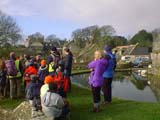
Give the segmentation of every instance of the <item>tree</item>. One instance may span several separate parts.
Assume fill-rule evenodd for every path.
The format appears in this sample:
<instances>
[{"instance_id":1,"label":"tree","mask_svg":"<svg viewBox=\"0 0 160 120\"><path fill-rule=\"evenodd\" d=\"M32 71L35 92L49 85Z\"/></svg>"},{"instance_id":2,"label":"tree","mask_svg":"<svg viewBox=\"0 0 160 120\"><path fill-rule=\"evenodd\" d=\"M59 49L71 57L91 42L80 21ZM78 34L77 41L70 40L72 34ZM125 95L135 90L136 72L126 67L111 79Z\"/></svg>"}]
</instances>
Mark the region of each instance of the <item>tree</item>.
<instances>
[{"instance_id":1,"label":"tree","mask_svg":"<svg viewBox=\"0 0 160 120\"><path fill-rule=\"evenodd\" d=\"M61 39L55 36L57 35L53 34L50 34L52 35L47 36L45 40L47 42L51 42L49 43L56 44L54 45L60 47L61 45Z\"/></svg>"},{"instance_id":2,"label":"tree","mask_svg":"<svg viewBox=\"0 0 160 120\"><path fill-rule=\"evenodd\" d=\"M87 45L85 44L95 43L101 46L102 46L103 42L104 44L106 40L106 39L103 38L108 38L108 36L113 36L115 33L115 31L113 27L109 25L105 25L101 27L100 27L96 25L92 25L94 26L90 26L80 29L78 29L72 32L72 39L74 40L75 44L79 46L81 48L83 48ZM103 41L104 39L105 41Z\"/></svg>"},{"instance_id":3,"label":"tree","mask_svg":"<svg viewBox=\"0 0 160 120\"><path fill-rule=\"evenodd\" d=\"M39 32L37 32L33 34L28 36L28 38L30 42L31 43L35 41L38 41L42 43L44 42L44 35L43 35Z\"/></svg>"},{"instance_id":4,"label":"tree","mask_svg":"<svg viewBox=\"0 0 160 120\"><path fill-rule=\"evenodd\" d=\"M153 39L153 37L151 33L149 33L145 30L142 30L140 31L132 37L132 38L129 42L129 43L134 44L139 43L139 46L144 47L152 47Z\"/></svg>"},{"instance_id":5,"label":"tree","mask_svg":"<svg viewBox=\"0 0 160 120\"><path fill-rule=\"evenodd\" d=\"M8 44L10 44L15 45L22 37L20 32L21 32L20 28L19 27L12 17L5 14L0 11L0 46L3 47Z\"/></svg>"},{"instance_id":6,"label":"tree","mask_svg":"<svg viewBox=\"0 0 160 120\"><path fill-rule=\"evenodd\" d=\"M100 30L100 31L102 37L105 36L111 36L115 35L116 31L115 30L112 26L108 25L105 25L99 28Z\"/></svg>"},{"instance_id":7,"label":"tree","mask_svg":"<svg viewBox=\"0 0 160 120\"><path fill-rule=\"evenodd\" d=\"M112 39L114 42L114 47L117 46L121 46L126 45L128 41L127 40L125 37L119 36L113 36Z\"/></svg>"}]
</instances>

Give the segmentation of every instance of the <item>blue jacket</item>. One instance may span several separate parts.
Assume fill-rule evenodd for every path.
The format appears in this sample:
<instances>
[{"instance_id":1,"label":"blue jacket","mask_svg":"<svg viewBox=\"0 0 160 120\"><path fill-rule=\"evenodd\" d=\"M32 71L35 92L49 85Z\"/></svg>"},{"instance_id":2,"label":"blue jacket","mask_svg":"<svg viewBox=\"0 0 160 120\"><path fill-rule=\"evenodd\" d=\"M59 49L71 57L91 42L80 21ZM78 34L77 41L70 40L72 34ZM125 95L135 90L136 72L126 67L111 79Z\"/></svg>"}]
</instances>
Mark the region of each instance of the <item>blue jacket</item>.
<instances>
[{"instance_id":1,"label":"blue jacket","mask_svg":"<svg viewBox=\"0 0 160 120\"><path fill-rule=\"evenodd\" d=\"M114 74L115 62L114 61L115 57L116 56L111 53L109 53L105 54L110 56L110 59L108 60L108 64L104 73L103 72L103 77L106 78L113 78Z\"/></svg>"}]
</instances>

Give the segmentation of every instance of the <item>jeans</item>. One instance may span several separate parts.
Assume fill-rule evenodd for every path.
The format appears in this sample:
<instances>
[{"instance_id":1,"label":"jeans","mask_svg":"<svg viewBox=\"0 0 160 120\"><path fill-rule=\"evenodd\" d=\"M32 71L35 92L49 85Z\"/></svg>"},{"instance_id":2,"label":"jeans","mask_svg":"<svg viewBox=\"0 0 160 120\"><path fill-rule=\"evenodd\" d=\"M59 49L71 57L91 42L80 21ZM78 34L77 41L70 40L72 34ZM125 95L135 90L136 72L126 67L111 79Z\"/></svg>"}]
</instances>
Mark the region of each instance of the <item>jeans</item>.
<instances>
[{"instance_id":1,"label":"jeans","mask_svg":"<svg viewBox=\"0 0 160 120\"><path fill-rule=\"evenodd\" d=\"M10 84L10 98L13 98L17 96L18 97L20 97L21 91L20 86L21 88L21 78L13 78L15 79L11 79L9 80Z\"/></svg>"},{"instance_id":2,"label":"jeans","mask_svg":"<svg viewBox=\"0 0 160 120\"><path fill-rule=\"evenodd\" d=\"M102 90L104 94L104 101L107 102L111 102L112 100L112 82L113 78L104 78L104 80Z\"/></svg>"}]
</instances>

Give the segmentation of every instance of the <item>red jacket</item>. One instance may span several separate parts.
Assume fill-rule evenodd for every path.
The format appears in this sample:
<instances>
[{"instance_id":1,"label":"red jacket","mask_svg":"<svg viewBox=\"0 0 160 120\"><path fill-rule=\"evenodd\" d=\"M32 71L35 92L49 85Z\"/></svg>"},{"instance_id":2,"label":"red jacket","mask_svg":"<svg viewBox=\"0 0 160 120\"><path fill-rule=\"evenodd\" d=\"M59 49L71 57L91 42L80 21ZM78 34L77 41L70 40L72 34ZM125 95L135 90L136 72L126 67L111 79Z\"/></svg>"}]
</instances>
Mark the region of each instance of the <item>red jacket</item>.
<instances>
[{"instance_id":1,"label":"red jacket","mask_svg":"<svg viewBox=\"0 0 160 120\"><path fill-rule=\"evenodd\" d=\"M63 87L65 92L68 92L69 82L68 78L65 76L63 74L60 70L58 73L53 76L53 82L56 82L58 84L58 88L60 88L62 86Z\"/></svg>"},{"instance_id":2,"label":"red jacket","mask_svg":"<svg viewBox=\"0 0 160 120\"><path fill-rule=\"evenodd\" d=\"M24 78L27 82L28 79L29 81L30 75L34 75L32 74L37 75L38 74L38 70L34 67L32 66L30 66L26 68L24 74ZM28 77L28 78L27 79L27 77Z\"/></svg>"}]
</instances>

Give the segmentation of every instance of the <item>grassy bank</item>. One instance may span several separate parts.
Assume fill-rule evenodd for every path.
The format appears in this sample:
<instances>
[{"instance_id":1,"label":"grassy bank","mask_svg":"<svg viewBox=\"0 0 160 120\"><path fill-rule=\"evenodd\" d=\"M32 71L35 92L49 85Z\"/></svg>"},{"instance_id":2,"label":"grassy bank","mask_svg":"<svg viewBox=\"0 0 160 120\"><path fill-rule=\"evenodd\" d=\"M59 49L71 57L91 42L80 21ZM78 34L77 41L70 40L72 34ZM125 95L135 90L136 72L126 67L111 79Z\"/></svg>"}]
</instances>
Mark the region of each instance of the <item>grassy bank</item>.
<instances>
[{"instance_id":1,"label":"grassy bank","mask_svg":"<svg viewBox=\"0 0 160 120\"><path fill-rule=\"evenodd\" d=\"M12 100L8 98L2 98L4 99L0 99L0 108L7 109L11 110L15 108L23 101L25 100L23 99L16 99Z\"/></svg>"},{"instance_id":2,"label":"grassy bank","mask_svg":"<svg viewBox=\"0 0 160 120\"><path fill-rule=\"evenodd\" d=\"M88 90L80 88L74 85L73 86L72 93L69 94L68 98L70 102L71 106L71 120L160 120L160 103L146 103L138 102L123 100L118 99L114 98L113 101L112 105L106 106L102 106L101 108L101 112L97 113L93 113L92 110L93 107L92 102L91 92ZM22 102L22 100L17 100L4 99L0 100L0 107L8 109L12 109Z\"/></svg>"},{"instance_id":3,"label":"grassy bank","mask_svg":"<svg viewBox=\"0 0 160 120\"><path fill-rule=\"evenodd\" d=\"M102 106L102 110L100 113L96 113L96 114L92 112L92 100L90 91L87 91L89 90L78 88L80 87L73 86L73 88L72 92L69 96L69 98L71 105L72 120L160 120L160 103L146 103L130 101L125 100L121 100L114 98L113 101L112 105L106 106Z\"/></svg>"}]
</instances>

